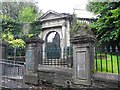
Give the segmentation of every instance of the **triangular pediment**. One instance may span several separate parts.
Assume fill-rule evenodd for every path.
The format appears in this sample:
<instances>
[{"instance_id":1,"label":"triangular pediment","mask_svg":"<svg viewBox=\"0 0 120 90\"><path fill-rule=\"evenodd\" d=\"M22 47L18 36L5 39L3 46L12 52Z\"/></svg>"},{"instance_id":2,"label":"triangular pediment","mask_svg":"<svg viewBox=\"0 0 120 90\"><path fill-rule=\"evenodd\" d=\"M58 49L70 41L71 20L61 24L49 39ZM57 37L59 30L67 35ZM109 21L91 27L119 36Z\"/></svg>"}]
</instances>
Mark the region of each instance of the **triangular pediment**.
<instances>
[{"instance_id":1,"label":"triangular pediment","mask_svg":"<svg viewBox=\"0 0 120 90\"><path fill-rule=\"evenodd\" d=\"M61 14L51 10L50 10L44 14L39 18L42 19L51 19L59 17L61 17Z\"/></svg>"}]
</instances>

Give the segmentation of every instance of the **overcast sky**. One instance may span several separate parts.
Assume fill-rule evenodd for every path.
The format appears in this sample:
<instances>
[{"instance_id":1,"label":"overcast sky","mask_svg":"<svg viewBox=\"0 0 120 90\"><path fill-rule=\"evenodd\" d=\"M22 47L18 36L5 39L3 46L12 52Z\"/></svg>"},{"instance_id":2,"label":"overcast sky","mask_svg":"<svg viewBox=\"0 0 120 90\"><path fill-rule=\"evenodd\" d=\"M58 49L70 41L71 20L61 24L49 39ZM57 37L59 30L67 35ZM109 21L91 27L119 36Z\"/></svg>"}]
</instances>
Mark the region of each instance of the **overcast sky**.
<instances>
[{"instance_id":1,"label":"overcast sky","mask_svg":"<svg viewBox=\"0 0 120 90\"><path fill-rule=\"evenodd\" d=\"M73 9L83 9L81 10L75 10L75 12L78 16L79 17L93 17L93 15L92 14L85 11L84 10L86 9L86 5L88 2L87 1L89 0L36 0L38 3L39 8L42 9L43 12L47 12L49 10L53 10L60 13L68 13L72 14L73 13Z\"/></svg>"}]
</instances>

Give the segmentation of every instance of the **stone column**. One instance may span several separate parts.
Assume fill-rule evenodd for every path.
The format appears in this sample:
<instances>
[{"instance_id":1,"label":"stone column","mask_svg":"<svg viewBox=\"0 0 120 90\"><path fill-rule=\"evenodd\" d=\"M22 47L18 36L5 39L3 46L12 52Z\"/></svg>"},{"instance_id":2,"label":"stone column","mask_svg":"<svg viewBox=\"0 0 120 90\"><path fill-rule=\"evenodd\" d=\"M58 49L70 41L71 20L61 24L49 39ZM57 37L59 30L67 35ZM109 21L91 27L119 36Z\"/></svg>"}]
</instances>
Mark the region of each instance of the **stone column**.
<instances>
[{"instance_id":1,"label":"stone column","mask_svg":"<svg viewBox=\"0 0 120 90\"><path fill-rule=\"evenodd\" d=\"M0 59L7 59L7 53L6 49L8 45L8 43L4 41L0 41Z\"/></svg>"},{"instance_id":2,"label":"stone column","mask_svg":"<svg viewBox=\"0 0 120 90\"><path fill-rule=\"evenodd\" d=\"M63 57L65 56L64 49L66 45L66 41L65 43L66 39L65 41L66 37L65 34L66 36L65 32L66 34L65 30L66 32L65 22L63 22L62 27L62 37L61 48L62 52L60 53L62 54L61 57L61 58L65 58Z\"/></svg>"},{"instance_id":3,"label":"stone column","mask_svg":"<svg viewBox=\"0 0 120 90\"><path fill-rule=\"evenodd\" d=\"M73 43L73 60L74 76L74 83L79 84L85 85L89 85L90 87L91 83L92 72L94 68L93 69L94 63L93 65L94 55L94 45L95 39L93 37L89 36L81 36L78 35L74 36L71 40L72 45Z\"/></svg>"},{"instance_id":4,"label":"stone column","mask_svg":"<svg viewBox=\"0 0 120 90\"><path fill-rule=\"evenodd\" d=\"M24 78L26 83L37 84L38 83L37 70L39 64L42 64L42 48L43 40L42 40L38 38L35 39L33 38L29 39L27 39L26 42L26 54L25 61L26 59L25 73L25 77Z\"/></svg>"}]
</instances>

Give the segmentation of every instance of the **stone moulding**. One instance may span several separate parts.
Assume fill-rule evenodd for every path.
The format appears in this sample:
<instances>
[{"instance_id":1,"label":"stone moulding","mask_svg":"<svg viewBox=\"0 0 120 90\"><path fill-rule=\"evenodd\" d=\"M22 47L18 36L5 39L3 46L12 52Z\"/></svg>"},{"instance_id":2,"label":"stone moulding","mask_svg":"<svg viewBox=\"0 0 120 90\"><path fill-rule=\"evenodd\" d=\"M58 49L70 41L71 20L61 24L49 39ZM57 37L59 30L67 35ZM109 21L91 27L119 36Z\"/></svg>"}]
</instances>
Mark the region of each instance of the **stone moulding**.
<instances>
[{"instance_id":1,"label":"stone moulding","mask_svg":"<svg viewBox=\"0 0 120 90\"><path fill-rule=\"evenodd\" d=\"M84 36L76 36L72 38L71 38L70 42L73 43L79 43L77 42L82 43L87 43L91 42L94 43L95 42L95 38L94 37Z\"/></svg>"},{"instance_id":2,"label":"stone moulding","mask_svg":"<svg viewBox=\"0 0 120 90\"><path fill-rule=\"evenodd\" d=\"M44 43L44 41L42 39L38 38L27 38L26 41L26 43L36 43L37 42Z\"/></svg>"},{"instance_id":3,"label":"stone moulding","mask_svg":"<svg viewBox=\"0 0 120 90\"><path fill-rule=\"evenodd\" d=\"M120 75L118 74L106 73L97 73L97 72L93 74L93 78L96 80L100 80L104 81L108 80L106 81L115 82L120 81L120 76L119 78Z\"/></svg>"}]
</instances>

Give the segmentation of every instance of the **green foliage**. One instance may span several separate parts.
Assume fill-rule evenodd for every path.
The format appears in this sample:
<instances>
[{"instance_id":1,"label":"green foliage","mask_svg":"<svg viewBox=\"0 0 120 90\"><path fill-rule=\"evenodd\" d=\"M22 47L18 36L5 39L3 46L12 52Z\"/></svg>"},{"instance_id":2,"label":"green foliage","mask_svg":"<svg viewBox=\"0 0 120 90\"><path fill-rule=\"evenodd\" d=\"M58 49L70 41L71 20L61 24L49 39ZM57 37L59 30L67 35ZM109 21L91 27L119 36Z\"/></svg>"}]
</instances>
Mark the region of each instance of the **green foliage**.
<instances>
[{"instance_id":1,"label":"green foliage","mask_svg":"<svg viewBox=\"0 0 120 90\"><path fill-rule=\"evenodd\" d=\"M14 20L13 19L6 16L4 18L3 16L2 23L0 25L2 26L2 30L0 34L2 38L2 40L4 40L8 42L11 46L16 47L24 47L25 46L25 42L21 39L14 39L17 37L21 38L22 36L22 31L21 33L22 25L23 24L16 22L18 21Z\"/></svg>"},{"instance_id":2,"label":"green foliage","mask_svg":"<svg viewBox=\"0 0 120 90\"><path fill-rule=\"evenodd\" d=\"M22 24L17 21L10 18L6 18L4 19L3 17L2 22L2 26L1 24L2 28L2 33L3 31L6 35L9 31L10 32L15 36L15 35L19 35L19 37L21 33L20 33L22 28Z\"/></svg>"},{"instance_id":3,"label":"green foliage","mask_svg":"<svg viewBox=\"0 0 120 90\"><path fill-rule=\"evenodd\" d=\"M78 23L77 18L75 14L73 14L72 19L71 32L76 32L76 31L78 28Z\"/></svg>"},{"instance_id":4,"label":"green foliage","mask_svg":"<svg viewBox=\"0 0 120 90\"><path fill-rule=\"evenodd\" d=\"M25 42L21 39L15 39L11 41L7 41L9 42L11 46L16 47L25 47Z\"/></svg>"},{"instance_id":5,"label":"green foliage","mask_svg":"<svg viewBox=\"0 0 120 90\"><path fill-rule=\"evenodd\" d=\"M85 22L80 22L74 14L73 17L71 28L71 33L74 34L72 33L77 33L78 30L83 30L87 33L91 33L91 29L89 24ZM73 36L73 35L72 34L72 36Z\"/></svg>"},{"instance_id":6,"label":"green foliage","mask_svg":"<svg viewBox=\"0 0 120 90\"><path fill-rule=\"evenodd\" d=\"M30 7L25 7L27 8L22 8L19 13L19 20L22 22L31 22L35 21L37 16L36 13L32 12L34 11L34 9Z\"/></svg>"},{"instance_id":7,"label":"green foliage","mask_svg":"<svg viewBox=\"0 0 120 90\"><path fill-rule=\"evenodd\" d=\"M100 44L104 43L105 42L113 42L117 44L120 44L120 27L119 29L120 25L120 2L91 2L87 7L87 9L96 14L98 14L98 20L95 22L91 24L91 27L95 30L96 36Z\"/></svg>"},{"instance_id":8,"label":"green foliage","mask_svg":"<svg viewBox=\"0 0 120 90\"><path fill-rule=\"evenodd\" d=\"M36 22L33 22L30 24L29 37L38 37L39 33L40 34L42 26L41 25L39 21L34 21Z\"/></svg>"},{"instance_id":9,"label":"green foliage","mask_svg":"<svg viewBox=\"0 0 120 90\"><path fill-rule=\"evenodd\" d=\"M2 9L3 7L1 16L2 18L2 23L0 23L1 28L2 26L2 31L0 31L0 35L2 38L2 40L4 40L10 43L11 46L16 47L24 47L25 45L24 39L28 36L26 35L24 35L23 32L23 24L24 22L29 23L33 23L31 22L35 21L38 16L38 9L34 2L18 2L20 3L16 2L3 2L2 5ZM33 34L33 36L36 31L34 33L34 28L31 29L33 30L28 32L33 32L29 34Z\"/></svg>"},{"instance_id":10,"label":"green foliage","mask_svg":"<svg viewBox=\"0 0 120 90\"><path fill-rule=\"evenodd\" d=\"M90 26L88 23L84 22L80 22L79 18L78 20L77 18L74 14L73 17L71 28L71 34L70 32L71 37L75 36L73 35L79 32L79 34L84 35L89 35L94 36Z\"/></svg>"},{"instance_id":11,"label":"green foliage","mask_svg":"<svg viewBox=\"0 0 120 90\"><path fill-rule=\"evenodd\" d=\"M14 37L11 32L7 32L9 33L1 33L2 39L6 41L13 47L25 47L25 42L21 39L14 39Z\"/></svg>"}]
</instances>

